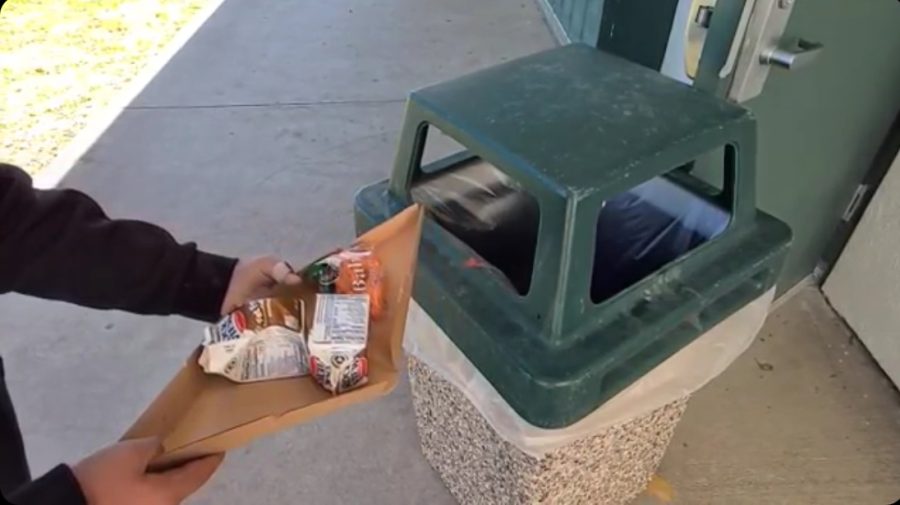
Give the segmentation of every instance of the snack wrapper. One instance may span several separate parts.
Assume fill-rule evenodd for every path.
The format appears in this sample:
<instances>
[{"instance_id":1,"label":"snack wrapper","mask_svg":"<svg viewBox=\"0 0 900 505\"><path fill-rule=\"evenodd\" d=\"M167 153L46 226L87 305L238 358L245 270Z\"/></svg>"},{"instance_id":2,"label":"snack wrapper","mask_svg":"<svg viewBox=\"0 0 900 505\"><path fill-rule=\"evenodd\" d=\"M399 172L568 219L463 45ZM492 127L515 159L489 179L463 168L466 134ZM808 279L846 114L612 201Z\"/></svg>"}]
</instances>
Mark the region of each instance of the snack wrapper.
<instances>
[{"instance_id":1,"label":"snack wrapper","mask_svg":"<svg viewBox=\"0 0 900 505\"><path fill-rule=\"evenodd\" d=\"M249 302L206 329L202 350L198 362L206 373L221 375L235 382L245 383L302 376L309 373L309 355L303 332L305 325L305 307L302 300L296 299L266 298Z\"/></svg>"},{"instance_id":2,"label":"snack wrapper","mask_svg":"<svg viewBox=\"0 0 900 505\"><path fill-rule=\"evenodd\" d=\"M370 299L368 294L343 295L337 294L318 294L316 298L316 308L309 337L310 371L312 375L321 386L336 394L361 386L368 381L368 361L365 355L369 329L370 309Z\"/></svg>"},{"instance_id":3,"label":"snack wrapper","mask_svg":"<svg viewBox=\"0 0 900 505\"><path fill-rule=\"evenodd\" d=\"M317 287L317 292L325 294L365 294L369 296L370 312L371 318L376 320L382 317L385 311L384 286L383 282L384 274L382 265L371 249L363 244L357 244L350 248L339 251L316 262L306 270L306 278L312 280Z\"/></svg>"}]
</instances>

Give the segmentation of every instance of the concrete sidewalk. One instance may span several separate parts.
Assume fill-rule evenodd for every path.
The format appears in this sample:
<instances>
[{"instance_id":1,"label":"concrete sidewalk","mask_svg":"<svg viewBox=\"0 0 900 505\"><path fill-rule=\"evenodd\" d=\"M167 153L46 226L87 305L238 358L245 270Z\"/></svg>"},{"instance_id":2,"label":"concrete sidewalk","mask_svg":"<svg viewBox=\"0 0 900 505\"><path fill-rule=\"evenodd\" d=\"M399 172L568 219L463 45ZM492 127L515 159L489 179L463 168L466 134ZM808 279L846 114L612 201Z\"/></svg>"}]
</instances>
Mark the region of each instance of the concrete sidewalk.
<instances>
[{"instance_id":1,"label":"concrete sidewalk","mask_svg":"<svg viewBox=\"0 0 900 505\"><path fill-rule=\"evenodd\" d=\"M204 248L237 256L275 251L301 264L329 248L352 240L352 205L354 192L364 184L387 177L393 158L406 94L412 89L552 46L553 40L533 0L330 0L326 2L274 2L258 0L228 0L89 151L62 184L84 190L99 200L112 216L141 218L162 224L184 240L197 241ZM0 305L0 319L5 325L0 351L6 359L10 386L17 402L34 470L42 472L61 460L74 460L118 438L179 367L202 334L200 324L172 318L141 318L125 314L94 312L65 305L4 296ZM357 504L451 504L451 498L419 453L406 383L394 394L380 402L355 408L233 452L213 483L195 502L201 504Z\"/></svg>"},{"instance_id":2,"label":"concrete sidewalk","mask_svg":"<svg viewBox=\"0 0 900 505\"><path fill-rule=\"evenodd\" d=\"M333 0L326 2L267 2L260 0L228 0L79 163L64 183L94 195L113 216L147 219L168 227L181 239L198 241L204 248L235 255L275 251L299 263L352 238L352 195L359 186L388 176L406 94L411 89L548 47L555 43L532 0ZM807 504L888 503L899 497L900 404L894 391L814 290L807 290L772 316L756 345L722 377L695 397L660 472L674 485L680 504ZM144 318L118 313L92 312L66 305L4 296L0 305L0 319L5 326L0 352L6 357L9 382L18 405L34 469L42 473L60 460L72 461L117 438L174 373L200 337L201 325L173 318ZM230 454L224 468L193 504L451 504L452 499L420 454L406 383L389 397L277 435Z\"/></svg>"}]
</instances>

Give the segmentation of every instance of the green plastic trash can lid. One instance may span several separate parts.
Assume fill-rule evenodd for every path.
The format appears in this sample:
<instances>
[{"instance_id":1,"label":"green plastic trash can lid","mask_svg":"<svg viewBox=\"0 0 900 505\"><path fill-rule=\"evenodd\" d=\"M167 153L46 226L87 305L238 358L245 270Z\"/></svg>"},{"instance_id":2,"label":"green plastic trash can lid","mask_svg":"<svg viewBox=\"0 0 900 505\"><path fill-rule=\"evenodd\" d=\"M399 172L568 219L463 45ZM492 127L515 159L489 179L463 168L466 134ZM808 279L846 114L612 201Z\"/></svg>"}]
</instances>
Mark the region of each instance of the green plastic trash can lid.
<instances>
[{"instance_id":1,"label":"green plastic trash can lid","mask_svg":"<svg viewBox=\"0 0 900 505\"><path fill-rule=\"evenodd\" d=\"M574 44L528 56L413 92L409 102L430 111L444 123L519 162L503 168L512 172L524 166L528 173L509 173L514 178L535 177L564 191L596 187L601 178L645 180L660 173L634 173L641 161L737 123L753 121L748 110L623 59L582 44Z\"/></svg>"}]
</instances>

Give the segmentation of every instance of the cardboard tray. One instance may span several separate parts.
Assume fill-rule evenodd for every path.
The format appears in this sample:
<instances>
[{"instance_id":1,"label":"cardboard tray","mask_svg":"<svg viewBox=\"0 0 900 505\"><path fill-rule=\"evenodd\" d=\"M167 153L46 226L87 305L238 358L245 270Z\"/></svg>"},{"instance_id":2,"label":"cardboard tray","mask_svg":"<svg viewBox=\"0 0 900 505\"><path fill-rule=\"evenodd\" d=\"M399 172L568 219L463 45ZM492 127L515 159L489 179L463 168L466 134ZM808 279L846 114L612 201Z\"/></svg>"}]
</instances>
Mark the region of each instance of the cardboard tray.
<instances>
[{"instance_id":1,"label":"cardboard tray","mask_svg":"<svg viewBox=\"0 0 900 505\"><path fill-rule=\"evenodd\" d=\"M197 363L201 348L196 349L179 372L150 405L122 438L129 439L156 436L161 438L165 451L150 464L154 469L171 466L202 456L223 452L245 445L258 438L325 415L348 406L384 396L396 386L402 366L402 342L410 299L424 212L420 206L413 206L360 237L359 241L372 246L385 271L386 309L384 317L372 323L367 350L369 362L369 382L360 388L335 396L323 389L309 376L297 378L248 384L236 384L224 378L205 374ZM281 294L305 298L308 314L313 313L315 296L312 287L300 287Z\"/></svg>"}]
</instances>

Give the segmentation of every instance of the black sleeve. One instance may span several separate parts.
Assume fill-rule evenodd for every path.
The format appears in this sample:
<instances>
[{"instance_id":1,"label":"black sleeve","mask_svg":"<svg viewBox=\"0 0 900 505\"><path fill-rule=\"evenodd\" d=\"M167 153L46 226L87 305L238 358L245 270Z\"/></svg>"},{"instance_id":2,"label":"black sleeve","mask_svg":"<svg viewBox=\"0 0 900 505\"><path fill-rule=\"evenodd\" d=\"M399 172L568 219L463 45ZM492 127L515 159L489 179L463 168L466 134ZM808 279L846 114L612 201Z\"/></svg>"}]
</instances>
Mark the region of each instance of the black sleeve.
<instances>
[{"instance_id":1,"label":"black sleeve","mask_svg":"<svg viewBox=\"0 0 900 505\"><path fill-rule=\"evenodd\" d=\"M43 476L20 488L7 497L9 502L15 505L88 505L78 482L70 468L64 465L60 465Z\"/></svg>"},{"instance_id":2,"label":"black sleeve","mask_svg":"<svg viewBox=\"0 0 900 505\"><path fill-rule=\"evenodd\" d=\"M104 309L119 309L142 314L179 314L196 319L215 320L218 316L236 260L198 251L194 244L178 244L167 231L151 224L135 221L109 219L97 203L82 193L71 190L33 190L30 178L18 168L0 164L0 293L14 292Z\"/></svg>"}]
</instances>

